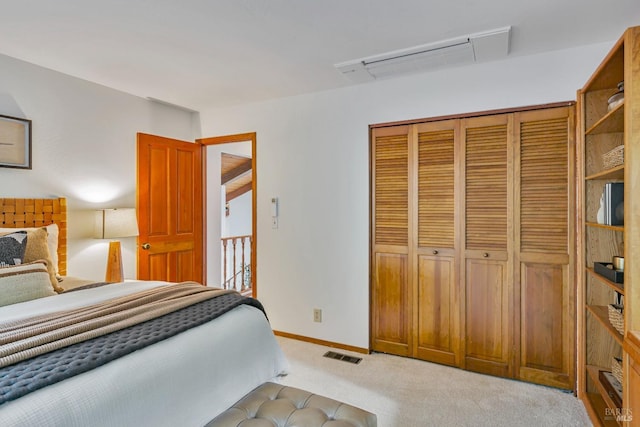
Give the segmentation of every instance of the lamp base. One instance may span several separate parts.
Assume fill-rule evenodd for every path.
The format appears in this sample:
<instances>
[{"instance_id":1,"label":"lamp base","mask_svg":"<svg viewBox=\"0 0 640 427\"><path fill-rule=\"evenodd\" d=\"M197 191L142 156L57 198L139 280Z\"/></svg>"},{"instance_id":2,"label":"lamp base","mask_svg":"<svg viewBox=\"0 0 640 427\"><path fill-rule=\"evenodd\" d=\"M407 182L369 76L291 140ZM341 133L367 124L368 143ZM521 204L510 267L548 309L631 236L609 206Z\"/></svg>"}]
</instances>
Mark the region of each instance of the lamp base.
<instances>
[{"instance_id":1,"label":"lamp base","mask_svg":"<svg viewBox=\"0 0 640 427\"><path fill-rule=\"evenodd\" d=\"M109 244L109 250L108 255L106 272L105 281L111 283L120 282L124 282L123 266L122 262L121 247L120 241L111 241Z\"/></svg>"}]
</instances>

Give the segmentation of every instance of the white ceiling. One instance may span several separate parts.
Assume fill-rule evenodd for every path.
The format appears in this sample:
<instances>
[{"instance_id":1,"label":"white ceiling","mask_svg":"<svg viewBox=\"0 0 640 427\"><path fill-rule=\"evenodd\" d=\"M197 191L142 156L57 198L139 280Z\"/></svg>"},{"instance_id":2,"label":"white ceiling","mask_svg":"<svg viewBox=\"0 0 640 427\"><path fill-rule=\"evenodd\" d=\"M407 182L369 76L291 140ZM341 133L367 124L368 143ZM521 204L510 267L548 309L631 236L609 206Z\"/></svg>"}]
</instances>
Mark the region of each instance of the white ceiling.
<instances>
[{"instance_id":1,"label":"white ceiling","mask_svg":"<svg viewBox=\"0 0 640 427\"><path fill-rule=\"evenodd\" d=\"M40 65L143 97L151 97L197 110L239 104L353 85L334 68L334 64L381 53L512 25L511 55L525 55L583 45L616 40L627 27L640 24L640 0L634 0L228 0L4 0L0 10L0 53Z\"/></svg>"}]
</instances>

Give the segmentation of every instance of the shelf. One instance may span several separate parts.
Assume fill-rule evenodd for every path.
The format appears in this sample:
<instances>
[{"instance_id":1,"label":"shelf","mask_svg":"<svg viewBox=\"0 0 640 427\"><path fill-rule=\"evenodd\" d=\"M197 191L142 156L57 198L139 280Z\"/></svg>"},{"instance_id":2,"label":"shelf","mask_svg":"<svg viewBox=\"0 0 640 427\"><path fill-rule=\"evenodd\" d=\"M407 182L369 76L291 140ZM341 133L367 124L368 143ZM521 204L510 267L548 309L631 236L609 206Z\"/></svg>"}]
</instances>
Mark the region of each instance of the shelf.
<instances>
[{"instance_id":1,"label":"shelf","mask_svg":"<svg viewBox=\"0 0 640 427\"><path fill-rule=\"evenodd\" d=\"M588 311L592 313L597 320L607 329L619 345L623 346L623 337L613 326L610 322L608 316L608 307L606 306L587 305L586 307Z\"/></svg>"},{"instance_id":2,"label":"shelf","mask_svg":"<svg viewBox=\"0 0 640 427\"><path fill-rule=\"evenodd\" d=\"M602 224L595 223L591 222L587 222L585 225L589 227L600 228L614 231L618 231L623 232L624 230L624 226L614 226Z\"/></svg>"},{"instance_id":3,"label":"shelf","mask_svg":"<svg viewBox=\"0 0 640 427\"><path fill-rule=\"evenodd\" d=\"M585 177L585 180L608 180L615 179L624 180L624 165L620 165L613 168L602 171Z\"/></svg>"},{"instance_id":4,"label":"shelf","mask_svg":"<svg viewBox=\"0 0 640 427\"><path fill-rule=\"evenodd\" d=\"M622 284L611 281L605 277L597 273L593 268L589 267L585 268L589 274L590 274L598 280L611 288L615 291L623 295L624 295L624 288L620 286Z\"/></svg>"},{"instance_id":5,"label":"shelf","mask_svg":"<svg viewBox=\"0 0 640 427\"><path fill-rule=\"evenodd\" d=\"M595 385L599 393L599 394L590 393L590 398L592 404L597 403L593 406L600 406L593 409L596 410L599 419L606 425L619 425L614 418L608 419L603 419L606 413L605 408L607 407L615 413L616 406L613 401L609 396L606 389L599 379L599 371L607 371L607 368L600 367L591 365L587 365L586 368L589 376ZM600 401L599 403L597 399L591 399L593 397L599 397ZM613 422L612 424L608 424L607 421Z\"/></svg>"},{"instance_id":6,"label":"shelf","mask_svg":"<svg viewBox=\"0 0 640 427\"><path fill-rule=\"evenodd\" d=\"M605 413L605 409L607 406L603 398L597 393L587 393L587 399L584 403L588 413L589 413L592 420L595 418L600 422L600 425L607 427L616 427L620 425L613 419L604 420Z\"/></svg>"},{"instance_id":7,"label":"shelf","mask_svg":"<svg viewBox=\"0 0 640 427\"><path fill-rule=\"evenodd\" d=\"M623 102L610 111L599 120L590 128L585 133L585 135L591 135L607 133L618 133L624 131L624 102Z\"/></svg>"}]
</instances>

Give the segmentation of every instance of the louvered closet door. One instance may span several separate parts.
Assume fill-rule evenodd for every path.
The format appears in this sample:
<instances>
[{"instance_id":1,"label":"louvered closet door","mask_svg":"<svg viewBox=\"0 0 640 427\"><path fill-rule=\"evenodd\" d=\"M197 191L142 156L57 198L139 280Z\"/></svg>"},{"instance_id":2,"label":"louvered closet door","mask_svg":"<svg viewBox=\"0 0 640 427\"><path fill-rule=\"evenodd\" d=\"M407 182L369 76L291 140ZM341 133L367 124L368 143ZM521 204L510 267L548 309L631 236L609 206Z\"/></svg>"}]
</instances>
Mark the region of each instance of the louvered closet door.
<instances>
[{"instance_id":1,"label":"louvered closet door","mask_svg":"<svg viewBox=\"0 0 640 427\"><path fill-rule=\"evenodd\" d=\"M409 234L409 129L406 125L397 127L374 129L372 137L372 222L373 262L372 317L371 333L373 350L408 356L410 352L411 289L410 285L409 246L412 239Z\"/></svg>"},{"instance_id":2,"label":"louvered closet door","mask_svg":"<svg viewBox=\"0 0 640 427\"><path fill-rule=\"evenodd\" d=\"M510 325L513 319L511 287L507 279L512 271L507 257L512 245L512 228L510 196L512 191L512 169L510 160L510 142L512 115L493 116L463 120L461 130L465 146L464 167L464 253L465 265L463 272L465 315L464 363L467 369L499 376L512 376Z\"/></svg>"},{"instance_id":3,"label":"louvered closet door","mask_svg":"<svg viewBox=\"0 0 640 427\"><path fill-rule=\"evenodd\" d=\"M459 310L456 281L455 254L455 164L456 154L455 143L459 127L459 120L452 120L417 125L418 160L417 169L417 248L415 252L417 259L417 327L415 356L422 359L452 365L459 365Z\"/></svg>"},{"instance_id":4,"label":"louvered closet door","mask_svg":"<svg viewBox=\"0 0 640 427\"><path fill-rule=\"evenodd\" d=\"M572 390L574 381L574 358L575 336L574 290L569 279L574 274L570 270L573 263L573 234L570 227L570 219L574 214L573 206L575 199L572 188L573 171L568 169L574 157L573 108L557 108L548 110L519 113L515 115L515 125L519 138L515 158L516 173L519 185L516 191L516 206L520 208L516 225L516 260L515 264L516 292L516 325L520 326L515 340L519 341L516 369L516 377L523 380Z\"/></svg>"}]
</instances>

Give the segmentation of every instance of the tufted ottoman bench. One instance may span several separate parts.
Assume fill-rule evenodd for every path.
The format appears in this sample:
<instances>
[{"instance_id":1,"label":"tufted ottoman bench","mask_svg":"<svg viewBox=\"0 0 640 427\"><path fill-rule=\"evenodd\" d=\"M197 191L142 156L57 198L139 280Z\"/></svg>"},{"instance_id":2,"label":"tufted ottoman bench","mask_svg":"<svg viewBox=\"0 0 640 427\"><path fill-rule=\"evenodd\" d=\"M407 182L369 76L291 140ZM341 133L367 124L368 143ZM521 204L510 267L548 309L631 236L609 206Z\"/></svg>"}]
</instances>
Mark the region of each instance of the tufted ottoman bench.
<instances>
[{"instance_id":1,"label":"tufted ottoman bench","mask_svg":"<svg viewBox=\"0 0 640 427\"><path fill-rule=\"evenodd\" d=\"M206 427L321 427L376 427L377 419L374 414L338 401L321 396L299 389L268 382L258 387L246 395L230 408L208 423Z\"/></svg>"}]
</instances>

